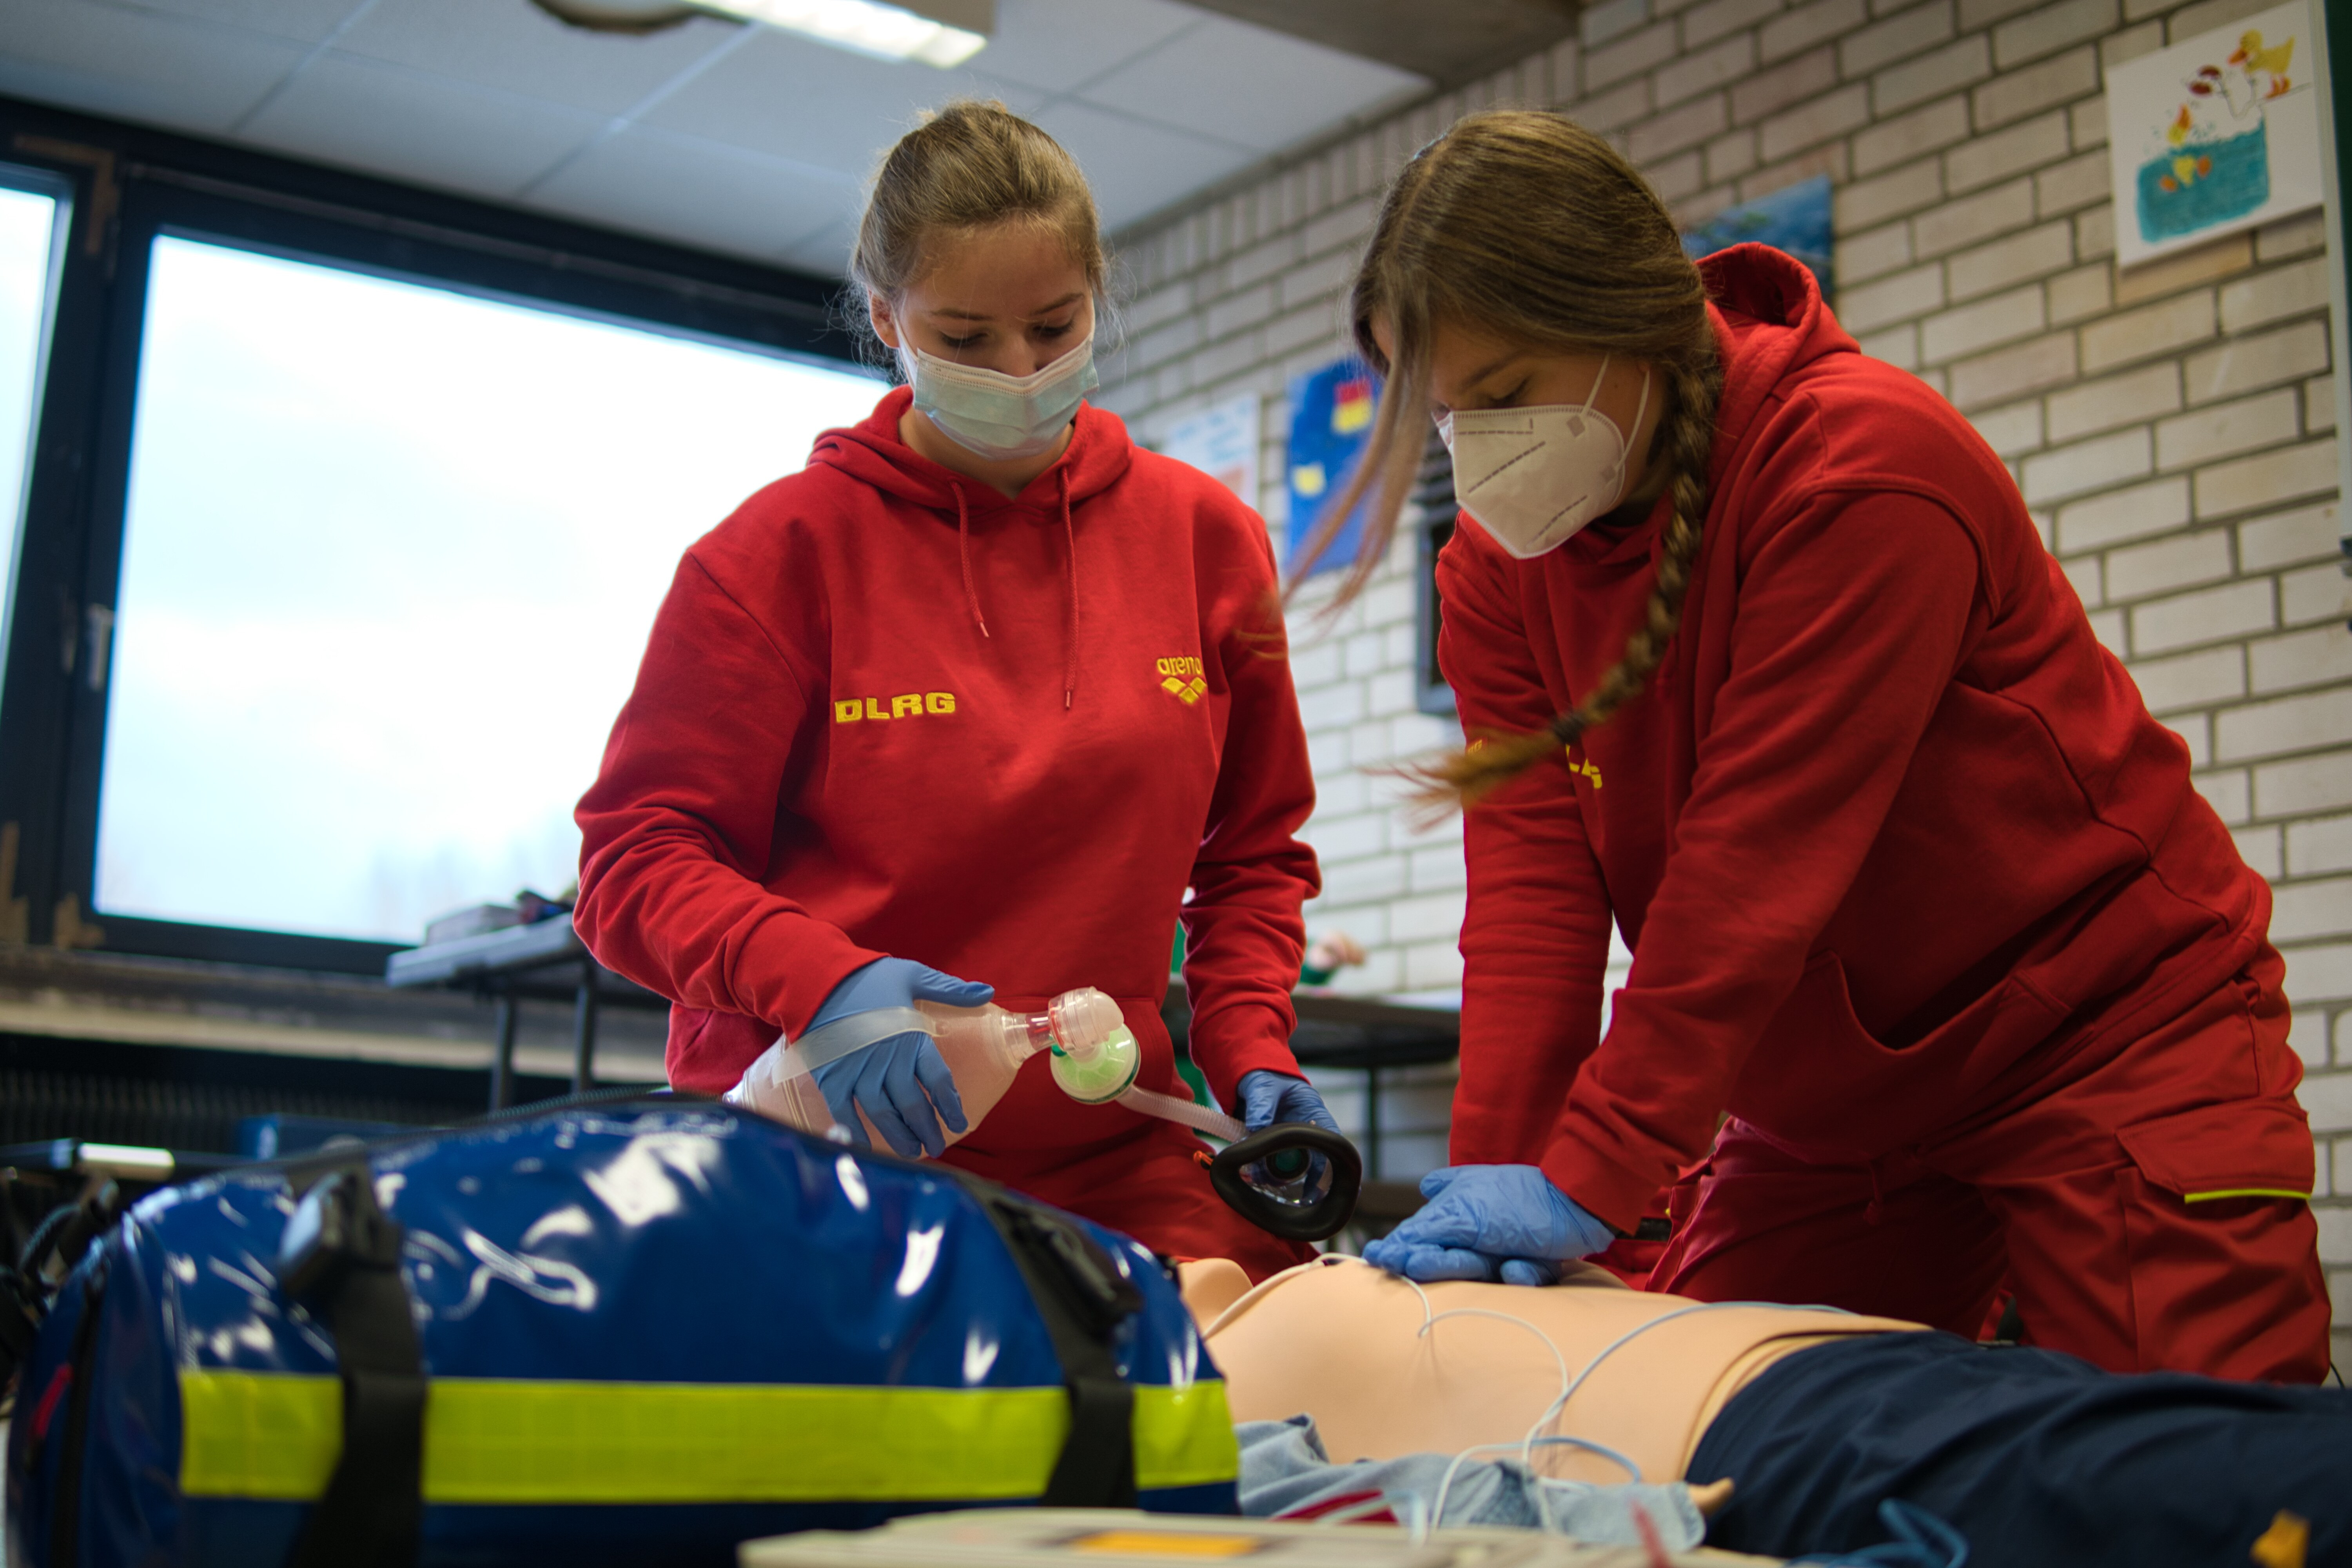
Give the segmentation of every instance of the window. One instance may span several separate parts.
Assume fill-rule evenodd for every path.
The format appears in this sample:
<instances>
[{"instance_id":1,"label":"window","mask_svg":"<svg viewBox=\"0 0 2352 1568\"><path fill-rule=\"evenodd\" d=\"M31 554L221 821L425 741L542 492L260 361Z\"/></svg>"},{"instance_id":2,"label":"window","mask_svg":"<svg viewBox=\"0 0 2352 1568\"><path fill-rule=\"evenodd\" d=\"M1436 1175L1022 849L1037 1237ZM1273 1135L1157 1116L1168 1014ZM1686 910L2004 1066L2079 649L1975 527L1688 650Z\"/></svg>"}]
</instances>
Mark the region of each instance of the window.
<instances>
[{"instance_id":1,"label":"window","mask_svg":"<svg viewBox=\"0 0 2352 1568\"><path fill-rule=\"evenodd\" d=\"M530 889L554 894L577 874L571 808L590 781L681 551L758 489L803 465L818 429L862 418L880 393L833 325L838 282L0 97L0 562L5 562L0 667L0 942L373 974L436 914Z\"/></svg>"},{"instance_id":2,"label":"window","mask_svg":"<svg viewBox=\"0 0 2352 1568\"><path fill-rule=\"evenodd\" d=\"M58 247L62 239L61 200L33 174L0 167L0 659L5 659L11 595L22 525L25 480L50 321Z\"/></svg>"},{"instance_id":3,"label":"window","mask_svg":"<svg viewBox=\"0 0 2352 1568\"><path fill-rule=\"evenodd\" d=\"M431 916L530 888L552 894L576 875L572 806L590 781L681 551L761 485L801 467L818 430L863 417L880 387L852 372L164 233L149 262L99 805L95 897L99 915L414 942Z\"/></svg>"}]
</instances>

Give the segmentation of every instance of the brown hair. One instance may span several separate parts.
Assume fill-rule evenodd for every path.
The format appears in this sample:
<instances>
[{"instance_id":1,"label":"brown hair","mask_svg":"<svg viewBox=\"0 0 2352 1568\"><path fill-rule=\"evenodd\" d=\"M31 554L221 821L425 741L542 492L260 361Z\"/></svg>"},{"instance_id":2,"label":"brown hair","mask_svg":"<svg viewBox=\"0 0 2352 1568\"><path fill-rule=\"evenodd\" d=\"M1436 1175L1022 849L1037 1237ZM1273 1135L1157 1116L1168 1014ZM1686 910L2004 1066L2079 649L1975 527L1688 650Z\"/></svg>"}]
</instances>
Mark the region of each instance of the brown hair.
<instances>
[{"instance_id":1,"label":"brown hair","mask_svg":"<svg viewBox=\"0 0 2352 1568\"><path fill-rule=\"evenodd\" d=\"M877 173L859 226L849 270L857 289L844 302L843 315L873 348L865 301L869 293L892 300L920 278L931 259L929 247L941 231L957 236L1007 222L1029 222L1061 236L1097 298L1104 294L1108 265L1095 203L1078 163L1051 136L997 102L961 99L926 115L888 151Z\"/></svg>"},{"instance_id":2,"label":"brown hair","mask_svg":"<svg viewBox=\"0 0 2352 1568\"><path fill-rule=\"evenodd\" d=\"M1454 324L1531 346L1568 353L1602 353L1654 364L1667 386L1653 456L1670 471L1674 504L1645 618L1616 664L1570 709L1535 734L1483 736L1465 750L1410 770L1431 807L1473 804L1540 759L1558 753L1640 691L1678 626L1707 503L1707 471L1720 376L1704 287L1664 205L1630 163L1598 135L1555 113L1497 110L1467 116L1409 162L1388 192L1350 296L1356 344L1385 381L1364 460L1307 546L1309 561L1363 499L1372 498L1362 546L1341 588L1340 604L1361 591L1383 557L1423 457L1431 395L1433 331ZM1393 355L1384 354L1371 330L1377 321L1389 334Z\"/></svg>"}]
</instances>

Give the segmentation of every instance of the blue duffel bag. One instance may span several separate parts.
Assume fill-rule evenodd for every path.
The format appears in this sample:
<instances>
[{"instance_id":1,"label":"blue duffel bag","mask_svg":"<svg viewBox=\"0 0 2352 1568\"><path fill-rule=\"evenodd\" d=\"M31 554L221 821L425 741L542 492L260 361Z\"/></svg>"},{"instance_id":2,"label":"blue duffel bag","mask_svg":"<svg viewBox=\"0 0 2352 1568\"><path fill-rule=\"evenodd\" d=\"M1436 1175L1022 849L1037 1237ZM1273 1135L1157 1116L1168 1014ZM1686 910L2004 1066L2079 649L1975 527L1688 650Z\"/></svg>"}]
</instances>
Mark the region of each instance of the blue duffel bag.
<instances>
[{"instance_id":1,"label":"blue duffel bag","mask_svg":"<svg viewBox=\"0 0 2352 1568\"><path fill-rule=\"evenodd\" d=\"M715 1103L658 1097L569 1108L226 1173L152 1194L90 1247L59 1289L22 1371L6 1458L12 1568L141 1564L388 1568L395 1564L729 1563L739 1541L802 1528L861 1528L903 1513L975 1505L1135 1506L1169 1511L1233 1512L1236 1452L1222 1384L1170 1279L1139 1243L944 1167L858 1153Z\"/></svg>"}]
</instances>

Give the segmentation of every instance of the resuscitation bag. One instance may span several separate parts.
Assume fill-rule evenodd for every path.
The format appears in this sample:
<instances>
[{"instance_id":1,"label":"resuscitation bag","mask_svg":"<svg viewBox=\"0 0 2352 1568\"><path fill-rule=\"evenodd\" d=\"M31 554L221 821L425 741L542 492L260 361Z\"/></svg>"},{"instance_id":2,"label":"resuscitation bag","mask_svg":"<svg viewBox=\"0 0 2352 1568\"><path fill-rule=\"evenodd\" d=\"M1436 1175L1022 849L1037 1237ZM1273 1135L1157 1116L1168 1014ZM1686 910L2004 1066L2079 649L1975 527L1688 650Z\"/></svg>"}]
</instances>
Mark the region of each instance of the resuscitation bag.
<instances>
[{"instance_id":1,"label":"resuscitation bag","mask_svg":"<svg viewBox=\"0 0 2352 1568\"><path fill-rule=\"evenodd\" d=\"M862 1528L904 1513L980 1505L1122 1506L1185 1512L1234 1512L1237 1453L1222 1384L1171 1280L1139 1243L945 1167L855 1152L719 1103L656 1097L556 1110L223 1173L144 1197L72 1268L23 1365L6 1458L13 1566L299 1564L730 1563L740 1540L814 1527Z\"/></svg>"}]
</instances>

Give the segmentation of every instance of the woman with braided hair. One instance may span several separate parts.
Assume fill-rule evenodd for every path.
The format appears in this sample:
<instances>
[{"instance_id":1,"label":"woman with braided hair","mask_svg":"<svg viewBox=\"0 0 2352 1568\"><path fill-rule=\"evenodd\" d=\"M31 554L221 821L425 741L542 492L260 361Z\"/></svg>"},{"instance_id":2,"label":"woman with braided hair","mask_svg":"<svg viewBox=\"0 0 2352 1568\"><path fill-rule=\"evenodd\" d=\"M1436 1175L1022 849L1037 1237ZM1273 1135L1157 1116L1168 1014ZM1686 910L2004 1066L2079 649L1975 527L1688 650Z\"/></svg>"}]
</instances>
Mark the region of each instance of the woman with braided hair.
<instances>
[{"instance_id":1,"label":"woman with braided hair","mask_svg":"<svg viewBox=\"0 0 2352 1568\"><path fill-rule=\"evenodd\" d=\"M2000 459L1932 388L1856 351L1801 265L1758 245L1689 262L1664 205L1601 138L1552 114L1495 111L1465 119L1412 159L1388 194L1351 296L1356 340L1386 381L1368 458L1332 519L1369 494L1374 523L1349 588L1360 587L1392 529L1433 417L1451 448L1462 517L1437 565L1443 669L1456 691L1468 749L1421 770L1430 803L1468 806L1464 1038L1449 1166L1423 1184L1430 1204L1366 1256L1407 1276L1537 1282L1629 1235L1669 1187L1672 1234L1650 1283L1696 1299L1816 1301L1977 1334L2005 1289L2028 1340L2119 1371L2167 1368L2251 1379L2315 1380L2326 1370L2328 1310L2308 1203L2315 1171L2263 885L2190 782L2188 747L2149 716L2127 674L2100 646ZM1612 921L1634 955L1602 1034L1601 985Z\"/></svg>"}]
</instances>

